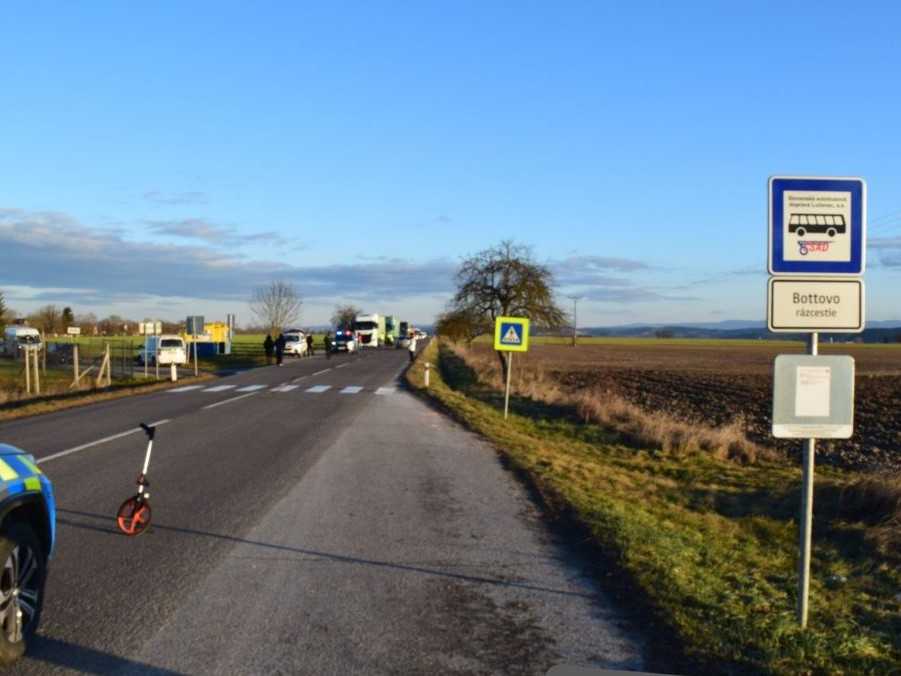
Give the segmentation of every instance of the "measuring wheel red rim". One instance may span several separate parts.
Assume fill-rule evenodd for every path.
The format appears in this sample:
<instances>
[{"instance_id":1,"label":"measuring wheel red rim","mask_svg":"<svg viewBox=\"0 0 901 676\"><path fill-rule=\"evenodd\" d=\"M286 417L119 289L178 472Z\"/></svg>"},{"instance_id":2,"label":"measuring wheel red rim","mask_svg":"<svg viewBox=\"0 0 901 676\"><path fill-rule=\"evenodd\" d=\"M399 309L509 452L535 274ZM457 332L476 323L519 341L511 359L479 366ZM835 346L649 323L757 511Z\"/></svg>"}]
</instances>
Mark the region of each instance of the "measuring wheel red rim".
<instances>
[{"instance_id":1,"label":"measuring wheel red rim","mask_svg":"<svg viewBox=\"0 0 901 676\"><path fill-rule=\"evenodd\" d=\"M120 530L127 536L135 536L141 534L150 524L152 512L149 503L145 500L139 500L135 495L122 503L117 513L117 524Z\"/></svg>"}]
</instances>

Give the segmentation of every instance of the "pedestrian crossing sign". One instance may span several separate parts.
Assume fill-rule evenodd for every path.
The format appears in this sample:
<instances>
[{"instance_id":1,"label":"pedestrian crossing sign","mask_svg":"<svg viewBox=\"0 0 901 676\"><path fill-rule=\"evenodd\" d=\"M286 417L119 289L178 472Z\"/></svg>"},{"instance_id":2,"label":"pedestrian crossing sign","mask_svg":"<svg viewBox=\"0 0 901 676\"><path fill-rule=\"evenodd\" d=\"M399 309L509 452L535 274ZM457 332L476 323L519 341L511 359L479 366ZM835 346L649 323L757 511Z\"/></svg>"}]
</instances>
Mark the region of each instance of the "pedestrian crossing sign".
<instances>
[{"instance_id":1,"label":"pedestrian crossing sign","mask_svg":"<svg viewBox=\"0 0 901 676\"><path fill-rule=\"evenodd\" d=\"M494 346L495 350L508 351L517 351L524 352L528 350L529 334L529 319L518 317L498 317L496 320Z\"/></svg>"}]
</instances>

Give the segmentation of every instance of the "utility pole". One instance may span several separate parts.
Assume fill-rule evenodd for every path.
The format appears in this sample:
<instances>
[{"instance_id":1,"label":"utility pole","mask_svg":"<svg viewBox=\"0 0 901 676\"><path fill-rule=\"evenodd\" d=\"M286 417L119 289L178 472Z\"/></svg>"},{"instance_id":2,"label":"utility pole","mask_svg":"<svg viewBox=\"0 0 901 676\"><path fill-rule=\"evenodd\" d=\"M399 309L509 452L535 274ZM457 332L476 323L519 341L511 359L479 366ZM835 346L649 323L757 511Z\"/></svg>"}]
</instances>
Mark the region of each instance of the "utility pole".
<instances>
[{"instance_id":1,"label":"utility pole","mask_svg":"<svg viewBox=\"0 0 901 676\"><path fill-rule=\"evenodd\" d=\"M572 345L574 348L577 344L577 303L583 296L566 296L573 301L573 318L572 341Z\"/></svg>"}]
</instances>

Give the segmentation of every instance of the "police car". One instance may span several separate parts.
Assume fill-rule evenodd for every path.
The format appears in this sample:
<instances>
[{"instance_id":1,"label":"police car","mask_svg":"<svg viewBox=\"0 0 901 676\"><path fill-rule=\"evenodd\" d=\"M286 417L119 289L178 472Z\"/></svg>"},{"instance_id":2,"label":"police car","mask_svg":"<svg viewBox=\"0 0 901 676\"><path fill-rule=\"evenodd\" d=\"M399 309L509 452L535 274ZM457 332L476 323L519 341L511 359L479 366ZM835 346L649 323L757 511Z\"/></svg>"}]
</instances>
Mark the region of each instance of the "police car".
<instances>
[{"instance_id":1,"label":"police car","mask_svg":"<svg viewBox=\"0 0 901 676\"><path fill-rule=\"evenodd\" d=\"M48 561L54 548L56 510L52 484L37 466L33 457L18 448L0 443L0 560L2 567L0 574L0 666L10 665L23 655L38 626L42 608Z\"/></svg>"}]
</instances>

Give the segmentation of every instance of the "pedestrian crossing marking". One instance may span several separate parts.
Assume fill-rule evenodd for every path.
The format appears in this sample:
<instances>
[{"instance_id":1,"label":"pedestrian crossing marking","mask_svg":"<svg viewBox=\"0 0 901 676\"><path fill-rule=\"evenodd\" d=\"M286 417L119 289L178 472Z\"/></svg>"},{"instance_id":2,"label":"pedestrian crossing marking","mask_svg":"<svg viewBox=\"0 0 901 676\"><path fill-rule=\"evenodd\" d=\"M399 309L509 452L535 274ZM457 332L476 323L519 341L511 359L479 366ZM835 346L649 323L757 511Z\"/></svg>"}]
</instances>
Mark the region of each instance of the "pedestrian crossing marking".
<instances>
[{"instance_id":1,"label":"pedestrian crossing marking","mask_svg":"<svg viewBox=\"0 0 901 676\"><path fill-rule=\"evenodd\" d=\"M230 385L221 385L207 388L202 391L206 392L220 392L235 388L237 385L232 384Z\"/></svg>"},{"instance_id":2,"label":"pedestrian crossing marking","mask_svg":"<svg viewBox=\"0 0 901 676\"><path fill-rule=\"evenodd\" d=\"M504 335L501 342L505 344L516 345L520 345L522 341L520 334L516 329L516 325L509 325L509 326Z\"/></svg>"},{"instance_id":3,"label":"pedestrian crossing marking","mask_svg":"<svg viewBox=\"0 0 901 676\"><path fill-rule=\"evenodd\" d=\"M356 394L363 390L363 387L359 386L348 386L343 388L340 392L342 394Z\"/></svg>"},{"instance_id":4,"label":"pedestrian crossing marking","mask_svg":"<svg viewBox=\"0 0 901 676\"><path fill-rule=\"evenodd\" d=\"M264 385L250 385L245 387L236 389L236 392L251 392L264 389L268 386Z\"/></svg>"},{"instance_id":5,"label":"pedestrian crossing marking","mask_svg":"<svg viewBox=\"0 0 901 676\"><path fill-rule=\"evenodd\" d=\"M323 393L332 388L328 385L317 385L311 387L306 390L307 393L311 393L316 394Z\"/></svg>"},{"instance_id":6,"label":"pedestrian crossing marking","mask_svg":"<svg viewBox=\"0 0 901 676\"><path fill-rule=\"evenodd\" d=\"M270 392L289 392L299 387L299 385L281 385L283 386L272 388Z\"/></svg>"},{"instance_id":7,"label":"pedestrian crossing marking","mask_svg":"<svg viewBox=\"0 0 901 676\"><path fill-rule=\"evenodd\" d=\"M204 386L201 385L191 385L187 386L184 386L168 390L171 393L178 393L185 392L193 390L200 389Z\"/></svg>"},{"instance_id":8,"label":"pedestrian crossing marking","mask_svg":"<svg viewBox=\"0 0 901 676\"><path fill-rule=\"evenodd\" d=\"M392 387L378 387L374 394L380 395L384 395L393 394L396 392L396 388Z\"/></svg>"}]
</instances>

